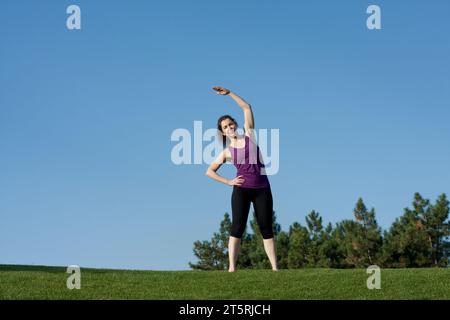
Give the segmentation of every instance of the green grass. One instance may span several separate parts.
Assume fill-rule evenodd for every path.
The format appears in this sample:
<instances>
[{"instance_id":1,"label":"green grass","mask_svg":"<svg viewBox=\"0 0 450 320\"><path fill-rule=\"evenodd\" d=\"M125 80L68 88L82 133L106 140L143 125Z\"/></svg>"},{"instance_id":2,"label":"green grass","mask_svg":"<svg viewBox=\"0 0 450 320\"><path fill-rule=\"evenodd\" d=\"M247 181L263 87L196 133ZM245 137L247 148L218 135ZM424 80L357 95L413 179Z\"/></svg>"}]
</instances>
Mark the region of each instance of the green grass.
<instances>
[{"instance_id":1,"label":"green grass","mask_svg":"<svg viewBox=\"0 0 450 320\"><path fill-rule=\"evenodd\" d=\"M368 290L365 283L369 276L364 269L314 269L282 270L276 273L269 270L239 270L235 273L216 271L207 272L201 271L144 271L97 269L85 269L81 266L81 290L70 290L65 286L68 275L64 267L21 266L0 265L0 299L343 299L450 299L450 269L381 269L381 290Z\"/></svg>"}]
</instances>

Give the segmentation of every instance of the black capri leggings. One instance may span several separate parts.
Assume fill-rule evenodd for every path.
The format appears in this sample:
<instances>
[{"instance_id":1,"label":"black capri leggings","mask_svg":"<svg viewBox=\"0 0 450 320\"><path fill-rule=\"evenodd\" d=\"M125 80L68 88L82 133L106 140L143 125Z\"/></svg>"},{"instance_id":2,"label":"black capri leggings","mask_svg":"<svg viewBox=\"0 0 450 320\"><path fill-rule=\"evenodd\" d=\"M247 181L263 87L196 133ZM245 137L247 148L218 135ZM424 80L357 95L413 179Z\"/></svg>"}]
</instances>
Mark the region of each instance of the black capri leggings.
<instances>
[{"instance_id":1,"label":"black capri leggings","mask_svg":"<svg viewBox=\"0 0 450 320\"><path fill-rule=\"evenodd\" d=\"M256 218L259 228L264 239L268 239L273 238L272 220L273 208L273 200L270 186L262 188L243 188L235 185L233 189L231 201L232 207L232 223L230 235L237 238L241 238L245 230L247 222L251 202L253 204Z\"/></svg>"}]
</instances>

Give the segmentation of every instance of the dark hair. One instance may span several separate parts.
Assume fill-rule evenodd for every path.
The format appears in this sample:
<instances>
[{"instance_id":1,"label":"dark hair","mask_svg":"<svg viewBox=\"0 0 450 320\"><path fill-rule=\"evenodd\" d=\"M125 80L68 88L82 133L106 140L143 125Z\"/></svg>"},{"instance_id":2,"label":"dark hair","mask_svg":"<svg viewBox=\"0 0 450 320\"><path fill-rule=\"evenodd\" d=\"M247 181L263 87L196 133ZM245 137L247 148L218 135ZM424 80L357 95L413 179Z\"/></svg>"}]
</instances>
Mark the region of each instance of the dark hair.
<instances>
[{"instance_id":1,"label":"dark hair","mask_svg":"<svg viewBox=\"0 0 450 320\"><path fill-rule=\"evenodd\" d=\"M229 115L224 115L220 117L217 122L217 127L219 132L220 136L222 136L223 148L225 148L226 144L226 136L225 136L221 134L220 133L224 131L222 131L221 122L226 119L229 119L234 122L234 123L238 128L238 124L234 118Z\"/></svg>"}]
</instances>

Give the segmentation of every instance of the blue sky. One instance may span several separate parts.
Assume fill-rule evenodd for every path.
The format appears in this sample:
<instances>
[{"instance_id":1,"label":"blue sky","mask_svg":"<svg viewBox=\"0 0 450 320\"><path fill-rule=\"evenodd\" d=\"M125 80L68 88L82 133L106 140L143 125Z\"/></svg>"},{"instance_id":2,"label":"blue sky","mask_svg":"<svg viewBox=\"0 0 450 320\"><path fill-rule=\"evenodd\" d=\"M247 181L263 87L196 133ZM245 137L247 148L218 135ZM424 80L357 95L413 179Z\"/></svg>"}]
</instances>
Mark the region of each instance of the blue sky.
<instances>
[{"instance_id":1,"label":"blue sky","mask_svg":"<svg viewBox=\"0 0 450 320\"><path fill-rule=\"evenodd\" d=\"M0 263L60 265L75 264L86 267L168 270L188 269L188 261L195 261L192 251L194 241L209 239L226 212L230 212L231 187L216 182L204 176L207 165L174 165L170 160L172 131L180 127L193 131L194 120L203 121L203 127L213 128L218 117L226 113L233 114L242 125L244 116L230 98L215 95L210 87L220 85L230 88L252 104L257 128L280 129L280 166L278 174L270 177L278 221L285 231L294 221L304 222L304 217L313 209L319 211L326 223L349 219L358 197L362 197L368 207L375 207L379 223L385 229L409 206L416 191L434 201L439 194L449 192L450 49L448 15L450 4L447 0L423 1L228 1L221 4L208 1L55 1L2 1L0 16ZM69 31L66 27L66 9L72 3L81 7L82 30ZM371 3L381 6L382 30L368 30L366 9ZM230 178L235 174L234 168L225 165L219 173Z\"/></svg>"}]
</instances>

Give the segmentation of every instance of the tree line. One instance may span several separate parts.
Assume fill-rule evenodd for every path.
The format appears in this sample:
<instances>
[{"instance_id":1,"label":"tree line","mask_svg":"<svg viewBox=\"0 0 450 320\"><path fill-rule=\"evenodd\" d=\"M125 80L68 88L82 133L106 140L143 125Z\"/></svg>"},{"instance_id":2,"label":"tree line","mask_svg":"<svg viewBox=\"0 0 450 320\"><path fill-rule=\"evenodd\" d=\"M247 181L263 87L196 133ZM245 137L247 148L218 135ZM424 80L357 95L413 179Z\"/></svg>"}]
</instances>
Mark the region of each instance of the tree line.
<instances>
[{"instance_id":1,"label":"tree line","mask_svg":"<svg viewBox=\"0 0 450 320\"><path fill-rule=\"evenodd\" d=\"M293 269L310 267L339 268L365 268L372 265L389 268L430 267L445 267L449 266L450 240L449 202L445 194L441 194L434 203L415 192L411 208L404 208L403 215L395 220L388 230L382 231L376 220L374 208L367 209L362 198L358 199L353 212L353 219L344 220L333 225L329 222L325 227L319 213L313 210L306 216L305 225L295 221L287 231L283 231L277 222L275 212L273 212L273 228L276 241L279 269ZM220 224L218 232L214 232L210 241L195 241L193 251L198 260L196 263L189 262L190 268L198 270L226 270L228 266L228 241L231 224L230 215L226 212ZM262 238L253 211L253 217L250 222L250 232L245 232L242 239L237 266L242 269L252 269L271 268L264 250Z\"/></svg>"}]
</instances>

